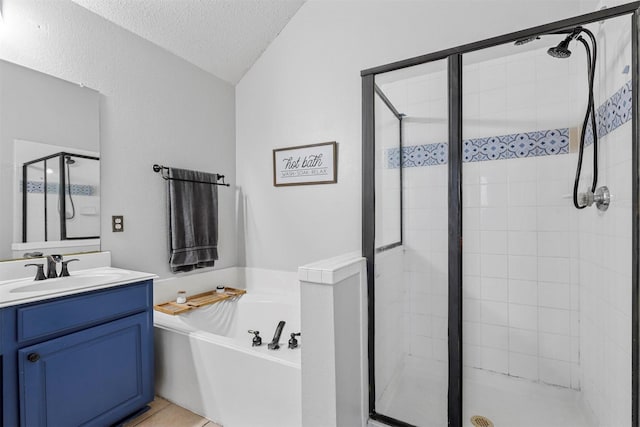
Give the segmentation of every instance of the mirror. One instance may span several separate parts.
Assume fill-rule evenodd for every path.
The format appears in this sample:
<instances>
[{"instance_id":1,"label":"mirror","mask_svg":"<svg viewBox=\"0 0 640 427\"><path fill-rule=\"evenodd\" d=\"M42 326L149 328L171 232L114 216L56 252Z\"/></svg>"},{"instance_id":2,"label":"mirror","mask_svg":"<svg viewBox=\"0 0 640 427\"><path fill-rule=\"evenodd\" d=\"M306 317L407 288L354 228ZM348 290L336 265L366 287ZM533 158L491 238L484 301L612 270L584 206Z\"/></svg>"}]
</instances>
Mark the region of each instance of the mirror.
<instances>
[{"instance_id":1,"label":"mirror","mask_svg":"<svg viewBox=\"0 0 640 427\"><path fill-rule=\"evenodd\" d=\"M10 260L40 253L74 253L100 250L100 201L99 92L4 61L0 61L0 199L7 202L0 203L0 260Z\"/></svg>"}]
</instances>

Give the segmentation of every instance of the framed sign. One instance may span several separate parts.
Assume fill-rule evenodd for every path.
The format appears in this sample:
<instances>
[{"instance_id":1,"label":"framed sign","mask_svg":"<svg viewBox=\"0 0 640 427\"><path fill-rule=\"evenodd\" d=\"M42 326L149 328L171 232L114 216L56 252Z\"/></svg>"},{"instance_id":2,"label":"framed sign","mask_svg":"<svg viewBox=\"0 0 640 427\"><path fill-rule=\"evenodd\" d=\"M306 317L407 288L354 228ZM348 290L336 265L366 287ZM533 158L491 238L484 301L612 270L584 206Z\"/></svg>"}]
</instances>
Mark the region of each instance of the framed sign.
<instances>
[{"instance_id":1,"label":"framed sign","mask_svg":"<svg viewBox=\"0 0 640 427\"><path fill-rule=\"evenodd\" d=\"M273 150L273 170L274 186L280 186L303 185L337 183L337 146L336 141L316 144L276 149Z\"/></svg>"}]
</instances>

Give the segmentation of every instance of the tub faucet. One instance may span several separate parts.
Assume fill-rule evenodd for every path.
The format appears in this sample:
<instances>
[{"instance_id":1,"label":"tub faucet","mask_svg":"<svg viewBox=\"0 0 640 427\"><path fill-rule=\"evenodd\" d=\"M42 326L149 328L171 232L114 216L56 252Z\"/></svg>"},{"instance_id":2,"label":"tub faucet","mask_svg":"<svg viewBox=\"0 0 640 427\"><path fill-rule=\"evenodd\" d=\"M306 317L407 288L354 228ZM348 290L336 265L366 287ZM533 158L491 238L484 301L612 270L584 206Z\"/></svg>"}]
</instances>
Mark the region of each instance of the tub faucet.
<instances>
[{"instance_id":1,"label":"tub faucet","mask_svg":"<svg viewBox=\"0 0 640 427\"><path fill-rule=\"evenodd\" d=\"M272 350L276 350L279 349L279 342L282 331L285 325L285 321L280 321L277 326L272 342L268 344L268 349Z\"/></svg>"},{"instance_id":2,"label":"tub faucet","mask_svg":"<svg viewBox=\"0 0 640 427\"><path fill-rule=\"evenodd\" d=\"M296 337L301 335L301 333L299 332L297 333L292 333L290 334L290 338L288 342L288 348L290 349L294 349L298 347L298 341L296 338Z\"/></svg>"},{"instance_id":3,"label":"tub faucet","mask_svg":"<svg viewBox=\"0 0 640 427\"><path fill-rule=\"evenodd\" d=\"M252 340L252 346L261 346L262 344L262 339L259 335L260 332L256 330L248 330L248 333L253 334L254 334L254 336Z\"/></svg>"}]
</instances>

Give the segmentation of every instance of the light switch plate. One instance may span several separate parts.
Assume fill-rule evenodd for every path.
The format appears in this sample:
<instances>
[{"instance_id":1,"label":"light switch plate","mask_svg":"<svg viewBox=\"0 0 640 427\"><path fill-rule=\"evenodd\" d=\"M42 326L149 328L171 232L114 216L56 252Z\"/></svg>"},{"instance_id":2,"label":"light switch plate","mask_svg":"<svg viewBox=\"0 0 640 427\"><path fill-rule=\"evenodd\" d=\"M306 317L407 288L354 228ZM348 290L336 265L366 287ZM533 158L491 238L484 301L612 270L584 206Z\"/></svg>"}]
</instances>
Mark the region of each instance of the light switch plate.
<instances>
[{"instance_id":1,"label":"light switch plate","mask_svg":"<svg viewBox=\"0 0 640 427\"><path fill-rule=\"evenodd\" d=\"M121 215L115 215L113 216L112 217L112 231L115 232L123 232L124 230L124 223L123 216Z\"/></svg>"}]
</instances>

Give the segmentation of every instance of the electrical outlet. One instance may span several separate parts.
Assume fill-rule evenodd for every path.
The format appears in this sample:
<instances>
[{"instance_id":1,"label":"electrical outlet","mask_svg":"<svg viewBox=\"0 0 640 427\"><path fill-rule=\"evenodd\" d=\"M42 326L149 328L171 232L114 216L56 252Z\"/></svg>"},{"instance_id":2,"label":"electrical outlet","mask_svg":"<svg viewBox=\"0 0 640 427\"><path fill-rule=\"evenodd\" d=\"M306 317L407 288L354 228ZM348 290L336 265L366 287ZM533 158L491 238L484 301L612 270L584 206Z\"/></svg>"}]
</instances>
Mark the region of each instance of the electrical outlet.
<instances>
[{"instance_id":1,"label":"electrical outlet","mask_svg":"<svg viewBox=\"0 0 640 427\"><path fill-rule=\"evenodd\" d=\"M114 216L116 215L112 216L112 231L115 232L123 232L124 230L124 223L123 216L121 215Z\"/></svg>"}]
</instances>

